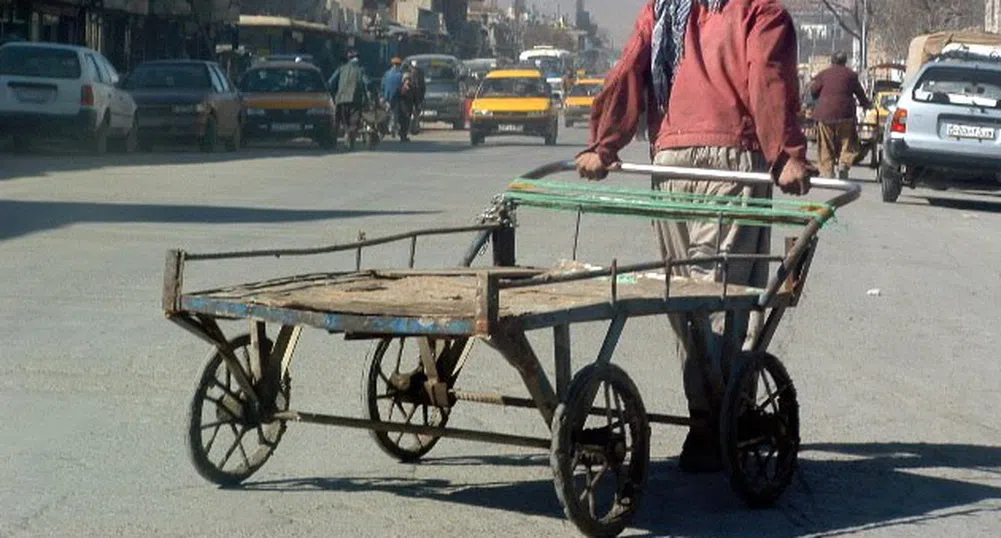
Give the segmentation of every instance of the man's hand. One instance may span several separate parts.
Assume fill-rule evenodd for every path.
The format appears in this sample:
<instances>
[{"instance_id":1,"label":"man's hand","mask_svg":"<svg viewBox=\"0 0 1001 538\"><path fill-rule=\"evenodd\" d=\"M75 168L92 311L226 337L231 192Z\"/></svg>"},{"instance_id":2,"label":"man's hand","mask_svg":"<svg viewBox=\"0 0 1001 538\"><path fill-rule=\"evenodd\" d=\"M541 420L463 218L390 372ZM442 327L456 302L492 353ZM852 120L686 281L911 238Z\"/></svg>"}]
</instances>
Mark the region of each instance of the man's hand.
<instances>
[{"instance_id":1,"label":"man's hand","mask_svg":"<svg viewBox=\"0 0 1001 538\"><path fill-rule=\"evenodd\" d=\"M818 175L818 171L813 165L807 161L796 158L791 158L785 163L777 180L777 184L782 191L787 194L804 195L808 193L811 187L810 177Z\"/></svg>"},{"instance_id":2,"label":"man's hand","mask_svg":"<svg viewBox=\"0 0 1001 538\"><path fill-rule=\"evenodd\" d=\"M600 181L606 178L609 172L618 169L620 165L617 163L607 167L603 164L600 157L596 152L586 152L578 156L576 160L577 170L581 177L594 181Z\"/></svg>"}]
</instances>

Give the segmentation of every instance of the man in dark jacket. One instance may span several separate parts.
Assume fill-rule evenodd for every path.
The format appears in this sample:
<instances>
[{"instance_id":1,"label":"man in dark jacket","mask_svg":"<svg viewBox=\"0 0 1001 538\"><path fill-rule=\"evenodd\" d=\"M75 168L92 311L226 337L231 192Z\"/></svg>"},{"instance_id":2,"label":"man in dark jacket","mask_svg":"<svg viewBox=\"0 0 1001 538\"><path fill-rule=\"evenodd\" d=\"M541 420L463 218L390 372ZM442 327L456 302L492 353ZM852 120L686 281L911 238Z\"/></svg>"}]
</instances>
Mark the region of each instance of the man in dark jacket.
<instances>
[{"instance_id":1,"label":"man in dark jacket","mask_svg":"<svg viewBox=\"0 0 1001 538\"><path fill-rule=\"evenodd\" d=\"M841 51L832 55L831 66L816 76L811 85L811 94L817 100L813 115L818 127L819 168L822 174L828 177L833 177L835 164L838 165L838 177L845 180L858 152L858 139L856 121L856 100L864 109L872 106L855 72L846 66L848 56Z\"/></svg>"},{"instance_id":2,"label":"man in dark jacket","mask_svg":"<svg viewBox=\"0 0 1001 538\"><path fill-rule=\"evenodd\" d=\"M778 0L650 0L641 12L632 37L592 107L590 147L576 158L579 173L588 179L601 180L618 164L620 152L633 138L644 112L656 164L736 171L770 171L781 190L804 195L809 189L813 168L806 159L806 140L798 124L799 98L796 33L792 18ZM722 333L726 316L670 315L683 368L684 387L693 424L683 447L679 463L685 472L718 471L722 466L716 421L723 384L723 365L715 362L719 355L702 356L698 342L699 328L711 323L714 334ZM656 227L663 259L692 259L719 251L734 254L770 254L770 230L736 224L662 221ZM737 183L655 178L655 188L692 195L770 198L770 187L750 187ZM728 271L729 283L765 287L768 263L733 263ZM711 280L721 278L711 263L673 269L673 276ZM748 344L760 330L760 317L741 316Z\"/></svg>"},{"instance_id":3,"label":"man in dark jacket","mask_svg":"<svg viewBox=\"0 0 1001 538\"><path fill-rule=\"evenodd\" d=\"M337 120L339 124L347 127L347 133L350 139L358 131L361 110L368 97L369 80L360 63L357 52L352 50L347 53L348 63L340 67L333 75L328 83L330 90L333 95L337 111Z\"/></svg>"}]
</instances>

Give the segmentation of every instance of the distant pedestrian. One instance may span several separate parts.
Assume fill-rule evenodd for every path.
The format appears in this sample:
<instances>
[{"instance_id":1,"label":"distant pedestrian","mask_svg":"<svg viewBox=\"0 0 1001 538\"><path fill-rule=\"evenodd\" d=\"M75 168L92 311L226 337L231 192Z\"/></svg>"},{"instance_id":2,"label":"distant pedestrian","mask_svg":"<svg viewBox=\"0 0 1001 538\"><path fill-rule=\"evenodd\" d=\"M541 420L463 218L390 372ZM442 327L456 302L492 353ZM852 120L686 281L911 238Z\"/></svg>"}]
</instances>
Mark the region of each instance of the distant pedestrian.
<instances>
[{"instance_id":1,"label":"distant pedestrian","mask_svg":"<svg viewBox=\"0 0 1001 538\"><path fill-rule=\"evenodd\" d=\"M336 105L337 120L339 124L345 126L350 140L356 134L359 127L360 113L368 97L367 89L369 81L360 62L356 51L350 50L347 54L348 62L335 71L328 84Z\"/></svg>"},{"instance_id":2,"label":"distant pedestrian","mask_svg":"<svg viewBox=\"0 0 1001 538\"><path fill-rule=\"evenodd\" d=\"M824 176L833 177L837 166L837 178L846 179L859 150L856 116L856 98L859 105L866 109L872 106L862 86L856 73L846 66L848 56L843 52L836 52L831 59L832 66L816 76L811 85L811 95L816 101L813 118L817 125L817 132L819 159L818 166Z\"/></svg>"},{"instance_id":3,"label":"distant pedestrian","mask_svg":"<svg viewBox=\"0 0 1001 538\"><path fill-rule=\"evenodd\" d=\"M394 123L392 131L398 133L402 141L407 141L409 138L409 118L404 118L401 103L401 91L403 87L404 77L404 73L402 67L402 59L398 57L394 57L391 61L392 67L384 74L382 82L382 95L383 101L389 105Z\"/></svg>"}]
</instances>

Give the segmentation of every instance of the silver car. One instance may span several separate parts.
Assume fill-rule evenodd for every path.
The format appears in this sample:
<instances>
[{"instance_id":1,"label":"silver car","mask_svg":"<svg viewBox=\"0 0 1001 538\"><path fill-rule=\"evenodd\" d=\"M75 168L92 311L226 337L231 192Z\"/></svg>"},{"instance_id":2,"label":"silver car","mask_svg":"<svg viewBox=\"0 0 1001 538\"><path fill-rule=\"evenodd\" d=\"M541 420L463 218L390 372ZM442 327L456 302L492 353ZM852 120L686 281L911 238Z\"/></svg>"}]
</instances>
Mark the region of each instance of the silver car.
<instances>
[{"instance_id":1,"label":"silver car","mask_svg":"<svg viewBox=\"0 0 1001 538\"><path fill-rule=\"evenodd\" d=\"M879 177L884 202L896 202L904 185L912 188L919 184L928 184L940 187L954 186L961 180L968 185L971 180L993 188L1001 187L998 180L1001 175L1001 62L941 60L926 64L904 88L891 118L885 128L883 159L879 169Z\"/></svg>"}]
</instances>

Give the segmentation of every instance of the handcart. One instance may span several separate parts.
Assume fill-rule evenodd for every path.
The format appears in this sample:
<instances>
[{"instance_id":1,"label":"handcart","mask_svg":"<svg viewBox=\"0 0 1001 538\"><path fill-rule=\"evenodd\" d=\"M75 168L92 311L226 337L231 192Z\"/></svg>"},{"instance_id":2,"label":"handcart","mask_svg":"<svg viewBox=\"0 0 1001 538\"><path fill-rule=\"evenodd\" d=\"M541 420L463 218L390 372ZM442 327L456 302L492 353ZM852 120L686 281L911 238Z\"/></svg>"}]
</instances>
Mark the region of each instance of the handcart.
<instances>
[{"instance_id":1,"label":"handcart","mask_svg":"<svg viewBox=\"0 0 1001 538\"><path fill-rule=\"evenodd\" d=\"M633 380L611 360L628 319L670 313L684 316L699 338L701 352L724 360L726 386L719 409L720 440L727 474L736 492L752 507L771 505L789 484L796 467L799 444L798 402L792 381L779 360L766 352L785 311L798 304L817 244L817 233L838 208L859 198L855 184L829 179L815 179L814 187L844 191L826 203L759 200L734 201L659 191L631 190L586 183L546 181L545 176L574 169L572 161L544 166L515 181L472 226L417 231L323 248L198 254L177 250L168 252L163 305L168 318L213 346L190 408L189 449L197 472L220 485L237 485L260 469L277 448L290 421L369 430L381 450L405 463L421 459L444 437L549 450L557 496L568 518L586 535L605 536L621 533L637 510L646 487L650 446L650 424L693 425L690 418L648 413ZM665 259L630 265L540 268L516 265L516 213L525 206L576 212L611 214L648 218L701 219L757 225L802 225L797 238L787 241L785 256L729 254L693 259ZM330 416L290 408L292 357L304 326L376 342L364 368L362 417ZM197 292L182 288L188 264L217 260L320 255L338 252L353 253L355 272L309 274ZM448 420L460 402L537 409L552 436L541 438L448 427ZM529 397L470 392L457 384L475 340L493 347L521 376ZM426 270L413 268L420 238L455 234L476 234L457 268ZM608 329L595 361L574 374L571 370L570 324L608 320ZM770 175L626 164L622 173L771 185ZM409 246L410 262L406 269L362 269L364 248L399 242ZM776 263L766 290L728 283L728 267L753 260ZM525 333L551 329L554 341L555 385L551 383ZM671 268L708 263L716 266L717 281L671 277ZM766 312L766 322L748 351L737 337L746 331L746 312ZM219 320L248 320L249 334L225 336ZM722 338L714 337L704 314L725 312L726 329ZM492 248L491 267L470 267L489 243Z\"/></svg>"}]
</instances>

